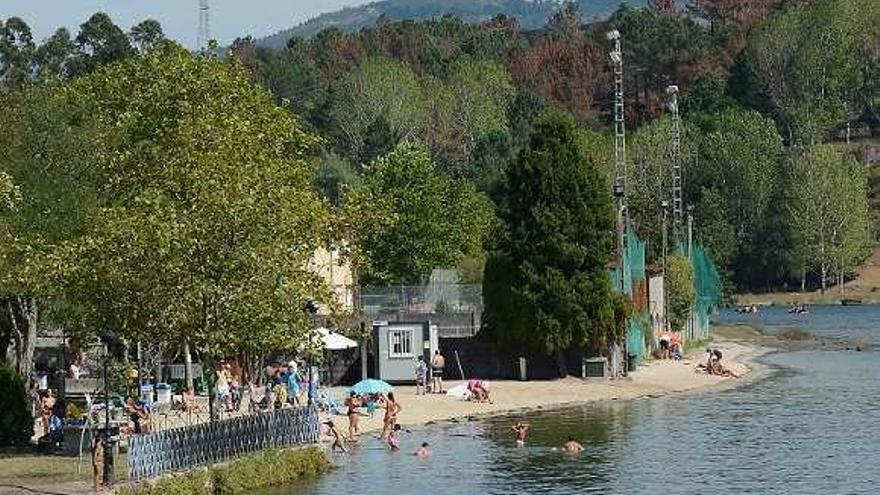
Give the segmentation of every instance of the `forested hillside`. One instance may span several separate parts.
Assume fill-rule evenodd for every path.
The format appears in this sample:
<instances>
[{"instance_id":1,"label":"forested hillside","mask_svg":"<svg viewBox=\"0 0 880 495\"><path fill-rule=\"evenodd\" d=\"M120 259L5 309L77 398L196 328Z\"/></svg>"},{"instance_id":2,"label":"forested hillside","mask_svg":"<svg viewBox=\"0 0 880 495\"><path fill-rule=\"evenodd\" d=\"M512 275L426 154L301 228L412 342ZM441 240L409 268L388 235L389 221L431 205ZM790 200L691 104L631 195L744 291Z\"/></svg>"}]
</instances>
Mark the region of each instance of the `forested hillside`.
<instances>
[{"instance_id":1,"label":"forested hillside","mask_svg":"<svg viewBox=\"0 0 880 495\"><path fill-rule=\"evenodd\" d=\"M259 40L261 46L278 49L283 48L291 37L311 38L324 29L334 27L347 32L356 32L365 27L372 26L383 16L389 20L411 20L415 21L437 19L447 15L453 15L466 22L473 23L484 22L498 15L504 15L516 19L523 28L528 30L537 29L544 26L549 18L562 7L559 0L384 0L356 7L350 7L334 12L322 14L300 25ZM620 3L616 0L578 0L578 6L584 20L609 15ZM634 6L643 5L645 1L638 0L627 3Z\"/></svg>"},{"instance_id":2,"label":"forested hillside","mask_svg":"<svg viewBox=\"0 0 880 495\"><path fill-rule=\"evenodd\" d=\"M573 116L587 160L608 175L612 164L610 125L612 79L607 31L620 30L625 68L630 218L648 246L649 262L659 261L664 200L669 200L671 123L667 85L679 86L685 203L692 208L696 238L706 246L723 270L730 289L757 291L796 286L824 287L853 274L868 255L877 230L869 213L869 201L876 201L876 179L869 180L863 157L880 132L880 3L869 0L822 0L790 3L779 0L693 0L685 4L656 0L648 7L619 7L604 19L588 22L576 3L567 3L535 31L513 16L500 15L476 24L451 16L422 21L384 19L355 33L329 27L310 39L293 38L281 49L266 48L248 37L235 41L225 62L239 65L310 133L321 138L307 147L315 186L340 214L330 234L356 244L360 278L363 283L418 283L436 266L458 267L466 280L480 281L484 259L501 233L494 215L508 170L526 145L535 123L553 108ZM63 80L74 80L101 67L148 53L151 46L169 44L156 21L146 21L126 32L98 13L75 36L63 29L40 44L32 39L24 20L11 18L0 27L0 81L6 93ZM5 170L14 183L28 179ZM416 3L385 3L403 8Z\"/></svg>"},{"instance_id":3,"label":"forested hillside","mask_svg":"<svg viewBox=\"0 0 880 495\"><path fill-rule=\"evenodd\" d=\"M838 147L830 144L876 136L880 125L877 112L880 5L866 0L828 0L790 5L776 0L697 0L683 7L672 2L653 2L650 8L619 7L605 20L583 23L584 14L571 2L536 32L509 15L474 24L450 17L419 22L384 20L353 34L331 27L310 40L293 39L284 50L270 50L240 39L231 52L251 70L252 75L327 140L318 156L318 184L336 201L347 184L357 184L364 166L403 139L424 142L446 175L466 178L491 197L529 134L531 123L549 107L558 107L575 116L597 164L609 167L610 74L605 33L612 28L622 32L626 77L631 215L655 260L660 250L661 201L668 198L670 122L667 109L667 84L681 87L685 200L694 210L696 234L724 269L730 288L761 290L791 286L822 286L853 272L867 256L873 235L867 211L867 180L860 146Z\"/></svg>"}]
</instances>

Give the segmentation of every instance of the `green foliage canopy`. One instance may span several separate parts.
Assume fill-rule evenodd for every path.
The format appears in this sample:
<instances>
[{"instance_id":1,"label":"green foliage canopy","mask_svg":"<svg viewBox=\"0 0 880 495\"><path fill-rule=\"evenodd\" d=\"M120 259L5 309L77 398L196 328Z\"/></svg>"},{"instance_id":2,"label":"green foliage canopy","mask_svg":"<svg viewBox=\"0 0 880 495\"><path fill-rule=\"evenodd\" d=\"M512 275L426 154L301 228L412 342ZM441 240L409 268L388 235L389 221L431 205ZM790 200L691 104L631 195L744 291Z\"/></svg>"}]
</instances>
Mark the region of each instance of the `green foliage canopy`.
<instances>
[{"instance_id":1,"label":"green foliage canopy","mask_svg":"<svg viewBox=\"0 0 880 495\"><path fill-rule=\"evenodd\" d=\"M361 186L350 191L346 201L356 242L362 252L362 280L367 283L384 284L420 284L434 269L456 267L465 256L481 256L483 243L493 223L492 204L467 181L447 178L438 171L427 150L421 145L403 141L388 155L379 158L366 168Z\"/></svg>"},{"instance_id":2,"label":"green foliage canopy","mask_svg":"<svg viewBox=\"0 0 880 495\"><path fill-rule=\"evenodd\" d=\"M484 295L488 331L495 341L504 344L532 344L548 352L559 352L572 348L601 345L616 339L615 308L608 268L614 241L612 208L608 184L580 143L573 121L554 112L538 123L528 146L508 170L501 194L499 215L503 223L503 232L497 239L486 268Z\"/></svg>"}]
</instances>

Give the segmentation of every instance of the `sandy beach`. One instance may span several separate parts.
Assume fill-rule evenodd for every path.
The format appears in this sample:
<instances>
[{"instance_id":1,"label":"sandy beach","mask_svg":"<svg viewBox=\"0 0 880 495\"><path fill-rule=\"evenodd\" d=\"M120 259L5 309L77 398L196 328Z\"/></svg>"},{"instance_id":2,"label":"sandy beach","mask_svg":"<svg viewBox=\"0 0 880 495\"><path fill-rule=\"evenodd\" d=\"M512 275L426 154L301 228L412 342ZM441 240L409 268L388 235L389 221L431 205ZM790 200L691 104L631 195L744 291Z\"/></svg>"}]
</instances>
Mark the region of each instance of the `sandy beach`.
<instances>
[{"instance_id":1,"label":"sandy beach","mask_svg":"<svg viewBox=\"0 0 880 495\"><path fill-rule=\"evenodd\" d=\"M537 408L550 408L608 400L625 400L643 397L657 397L675 393L706 390L735 384L752 377L747 376L755 367L754 359L768 352L769 348L742 341L717 338L713 344L724 351L724 366L740 378L714 376L695 372L697 364L706 360L702 349L695 350L688 358L680 361L666 360L648 362L626 378L613 380L568 378L551 381L493 381L490 385L492 404L457 400L440 394L416 395L414 386L395 386L395 395L403 409L398 420L402 426L411 427L473 416L501 414ZM374 432L382 428L382 411L377 411L373 417L361 416L360 425L362 433ZM348 421L344 416L323 415L322 420L332 419L347 433ZM444 381L444 390L460 384L460 380ZM334 388L334 397L343 397L345 388Z\"/></svg>"}]
</instances>

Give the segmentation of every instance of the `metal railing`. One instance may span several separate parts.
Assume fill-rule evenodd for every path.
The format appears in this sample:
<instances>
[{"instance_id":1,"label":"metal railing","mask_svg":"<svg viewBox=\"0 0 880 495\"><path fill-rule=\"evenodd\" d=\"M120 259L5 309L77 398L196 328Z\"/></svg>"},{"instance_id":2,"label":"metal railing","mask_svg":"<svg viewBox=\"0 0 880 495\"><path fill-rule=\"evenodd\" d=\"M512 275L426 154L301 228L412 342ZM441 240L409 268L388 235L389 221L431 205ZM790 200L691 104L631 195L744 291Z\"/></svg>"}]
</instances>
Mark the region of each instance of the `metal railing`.
<instances>
[{"instance_id":1,"label":"metal railing","mask_svg":"<svg viewBox=\"0 0 880 495\"><path fill-rule=\"evenodd\" d=\"M318 442L319 435L319 421L317 411L313 406L283 409L237 417L225 420L183 427L132 437L129 442L128 463L129 481L137 481L203 465L224 461L231 458L270 448Z\"/></svg>"}]
</instances>

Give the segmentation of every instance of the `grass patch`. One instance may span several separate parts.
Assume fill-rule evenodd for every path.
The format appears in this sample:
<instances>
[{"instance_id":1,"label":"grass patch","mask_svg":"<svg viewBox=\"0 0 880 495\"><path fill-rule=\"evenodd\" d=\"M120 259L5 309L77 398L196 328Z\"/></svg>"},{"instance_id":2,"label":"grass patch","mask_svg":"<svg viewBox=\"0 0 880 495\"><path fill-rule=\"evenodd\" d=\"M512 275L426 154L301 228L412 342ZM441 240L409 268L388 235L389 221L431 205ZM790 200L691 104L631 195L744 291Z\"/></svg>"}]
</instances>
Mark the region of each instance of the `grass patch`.
<instances>
[{"instance_id":1,"label":"grass patch","mask_svg":"<svg viewBox=\"0 0 880 495\"><path fill-rule=\"evenodd\" d=\"M92 470L90 453L86 449L81 466L81 472L77 474L79 459L75 456L61 456L36 453L33 448L22 448L20 449L5 449L0 452L0 484L13 485L17 484L26 485L44 485L48 484L80 481L91 482L92 478ZM127 458L126 454L120 454L115 459L117 479L121 481L127 479Z\"/></svg>"},{"instance_id":2,"label":"grass patch","mask_svg":"<svg viewBox=\"0 0 880 495\"><path fill-rule=\"evenodd\" d=\"M164 477L157 480L121 488L116 492L121 495L231 495L250 492L271 487L287 485L303 478L312 477L325 472L331 468L331 464L323 450L315 447L307 448L273 449L239 458L222 464Z\"/></svg>"}]
</instances>

